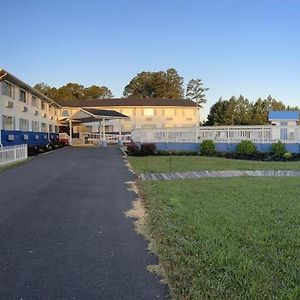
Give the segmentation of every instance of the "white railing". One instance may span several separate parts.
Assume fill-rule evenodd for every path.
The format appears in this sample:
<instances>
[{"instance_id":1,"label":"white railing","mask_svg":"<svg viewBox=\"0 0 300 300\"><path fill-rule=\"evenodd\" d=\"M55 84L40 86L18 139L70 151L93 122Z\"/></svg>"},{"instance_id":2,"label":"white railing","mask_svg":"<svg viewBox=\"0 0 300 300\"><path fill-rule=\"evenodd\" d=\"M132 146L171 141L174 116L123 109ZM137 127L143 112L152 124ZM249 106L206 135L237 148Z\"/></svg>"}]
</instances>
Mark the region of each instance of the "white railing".
<instances>
[{"instance_id":1,"label":"white railing","mask_svg":"<svg viewBox=\"0 0 300 300\"><path fill-rule=\"evenodd\" d=\"M1 148L0 146L0 166L1 166L12 163L27 159L28 157L28 150L27 145L18 145L16 146L3 147Z\"/></svg>"},{"instance_id":2,"label":"white railing","mask_svg":"<svg viewBox=\"0 0 300 300\"><path fill-rule=\"evenodd\" d=\"M105 135L98 133L80 133L79 137L84 143L87 139L88 142L97 143L101 141L105 141L110 144L116 144L121 141L124 142L130 142L131 140L131 135L129 134L120 134L122 135L116 134L105 134Z\"/></svg>"},{"instance_id":3,"label":"white railing","mask_svg":"<svg viewBox=\"0 0 300 300\"><path fill-rule=\"evenodd\" d=\"M236 143L245 140L250 140L257 143L272 143L277 141L281 141L285 143L300 143L300 126L272 126L267 125L263 126L219 126L192 128L168 128L146 129L136 129L132 131L132 140L135 142L145 143L150 142L200 142L204 140L212 140L216 142Z\"/></svg>"}]
</instances>

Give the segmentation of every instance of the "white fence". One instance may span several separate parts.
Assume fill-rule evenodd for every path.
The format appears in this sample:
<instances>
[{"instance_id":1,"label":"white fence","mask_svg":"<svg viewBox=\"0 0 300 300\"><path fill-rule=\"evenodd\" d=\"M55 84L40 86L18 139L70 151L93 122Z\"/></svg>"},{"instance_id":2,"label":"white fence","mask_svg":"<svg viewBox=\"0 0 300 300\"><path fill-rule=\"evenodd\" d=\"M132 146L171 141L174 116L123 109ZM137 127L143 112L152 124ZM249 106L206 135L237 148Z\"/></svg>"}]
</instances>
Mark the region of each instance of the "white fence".
<instances>
[{"instance_id":1,"label":"white fence","mask_svg":"<svg viewBox=\"0 0 300 300\"><path fill-rule=\"evenodd\" d=\"M28 152L27 145L19 145L15 146L5 147L0 148L0 166L1 166L19 161L24 160L28 158Z\"/></svg>"},{"instance_id":2,"label":"white fence","mask_svg":"<svg viewBox=\"0 0 300 300\"><path fill-rule=\"evenodd\" d=\"M256 143L272 143L277 141L281 141L285 143L300 143L300 126L222 126L204 127L205 126L197 128L174 128L140 129L136 129L132 131L132 140L135 142L147 143L152 142L200 142L204 140L213 140L214 142L227 143L234 143L246 140L250 140Z\"/></svg>"},{"instance_id":3,"label":"white fence","mask_svg":"<svg viewBox=\"0 0 300 300\"><path fill-rule=\"evenodd\" d=\"M127 134L121 134L123 135L115 134L108 134L92 133L80 133L80 138L84 143L87 139L88 142L94 142L105 141L110 144L116 144L120 141L125 142L130 142L131 140L131 135Z\"/></svg>"}]
</instances>

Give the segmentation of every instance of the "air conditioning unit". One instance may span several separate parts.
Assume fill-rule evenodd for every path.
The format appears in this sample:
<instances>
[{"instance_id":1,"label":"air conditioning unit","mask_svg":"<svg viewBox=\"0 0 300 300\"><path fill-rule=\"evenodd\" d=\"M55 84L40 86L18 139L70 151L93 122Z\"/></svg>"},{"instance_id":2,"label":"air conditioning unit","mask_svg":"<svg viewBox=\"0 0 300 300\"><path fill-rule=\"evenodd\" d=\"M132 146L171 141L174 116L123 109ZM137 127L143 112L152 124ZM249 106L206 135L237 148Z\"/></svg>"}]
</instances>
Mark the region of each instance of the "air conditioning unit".
<instances>
[{"instance_id":1,"label":"air conditioning unit","mask_svg":"<svg viewBox=\"0 0 300 300\"><path fill-rule=\"evenodd\" d=\"M11 101L6 101L6 105L5 103L6 107L11 108L15 107L14 106L14 103Z\"/></svg>"},{"instance_id":2,"label":"air conditioning unit","mask_svg":"<svg viewBox=\"0 0 300 300\"><path fill-rule=\"evenodd\" d=\"M23 112L28 112L28 107L24 106L23 108Z\"/></svg>"}]
</instances>

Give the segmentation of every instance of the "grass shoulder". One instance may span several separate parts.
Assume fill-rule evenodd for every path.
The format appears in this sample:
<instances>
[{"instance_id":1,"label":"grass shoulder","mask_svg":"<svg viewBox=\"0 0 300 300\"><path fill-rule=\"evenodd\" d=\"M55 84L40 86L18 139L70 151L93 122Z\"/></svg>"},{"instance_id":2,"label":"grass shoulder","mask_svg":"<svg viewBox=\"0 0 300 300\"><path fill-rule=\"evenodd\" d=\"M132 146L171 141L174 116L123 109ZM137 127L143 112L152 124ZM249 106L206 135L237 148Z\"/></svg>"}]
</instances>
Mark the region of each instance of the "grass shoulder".
<instances>
[{"instance_id":1,"label":"grass shoulder","mask_svg":"<svg viewBox=\"0 0 300 300\"><path fill-rule=\"evenodd\" d=\"M16 162L11 163L1 166L0 167L0 172L2 172L12 168L14 168L23 164L32 159L30 158L29 158Z\"/></svg>"},{"instance_id":2,"label":"grass shoulder","mask_svg":"<svg viewBox=\"0 0 300 300\"><path fill-rule=\"evenodd\" d=\"M212 170L288 170L300 170L300 161L284 162L279 162L273 161L269 162L265 161L254 161L231 159L215 157L193 156L149 156L141 157L129 156L128 159L134 171L141 173L162 172L182 172L189 171Z\"/></svg>"},{"instance_id":3,"label":"grass shoulder","mask_svg":"<svg viewBox=\"0 0 300 300\"><path fill-rule=\"evenodd\" d=\"M299 229L300 223L299 180L295 178L233 178L229 179L214 179L144 182L140 183L148 215L147 220L152 236L156 243L156 250L164 269L174 299L262 299L266 298L285 299L298 299L300 295L300 278L299 274L300 262L298 251L300 243L300 234Z\"/></svg>"}]
</instances>

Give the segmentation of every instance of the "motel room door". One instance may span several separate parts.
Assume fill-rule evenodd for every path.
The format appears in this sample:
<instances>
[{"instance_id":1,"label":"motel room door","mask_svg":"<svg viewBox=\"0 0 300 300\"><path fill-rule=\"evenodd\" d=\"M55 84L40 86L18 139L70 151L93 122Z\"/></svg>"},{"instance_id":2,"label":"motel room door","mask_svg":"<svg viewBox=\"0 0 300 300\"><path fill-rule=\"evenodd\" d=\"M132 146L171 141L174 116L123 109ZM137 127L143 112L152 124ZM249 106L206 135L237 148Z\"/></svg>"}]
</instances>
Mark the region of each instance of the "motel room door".
<instances>
[{"instance_id":1,"label":"motel room door","mask_svg":"<svg viewBox=\"0 0 300 300\"><path fill-rule=\"evenodd\" d=\"M288 128L281 128L280 131L280 139L283 140L287 140L288 138Z\"/></svg>"}]
</instances>

